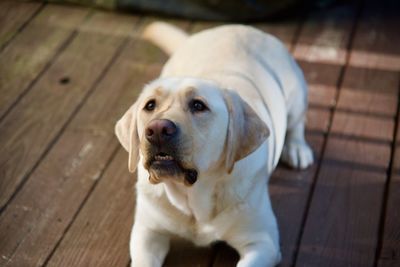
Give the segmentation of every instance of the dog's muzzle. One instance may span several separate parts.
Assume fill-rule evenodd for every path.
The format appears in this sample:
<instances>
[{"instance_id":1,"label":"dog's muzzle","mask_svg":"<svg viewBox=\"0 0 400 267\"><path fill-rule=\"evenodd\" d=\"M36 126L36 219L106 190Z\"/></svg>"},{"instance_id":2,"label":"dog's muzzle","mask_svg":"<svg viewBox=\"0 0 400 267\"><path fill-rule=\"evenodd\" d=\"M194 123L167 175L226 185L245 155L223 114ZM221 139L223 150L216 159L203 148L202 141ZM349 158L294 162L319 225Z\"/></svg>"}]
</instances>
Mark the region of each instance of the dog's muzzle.
<instances>
[{"instance_id":1,"label":"dog's muzzle","mask_svg":"<svg viewBox=\"0 0 400 267\"><path fill-rule=\"evenodd\" d=\"M149 143L149 147L147 152L147 159L145 166L148 170L150 174L149 181L154 184L160 183L163 178L172 178L180 180L186 185L189 186L193 185L197 180L197 171L193 169L183 167L177 150L179 135L179 127L173 122L166 119L155 119L148 124L145 130L145 135L146 139Z\"/></svg>"}]
</instances>

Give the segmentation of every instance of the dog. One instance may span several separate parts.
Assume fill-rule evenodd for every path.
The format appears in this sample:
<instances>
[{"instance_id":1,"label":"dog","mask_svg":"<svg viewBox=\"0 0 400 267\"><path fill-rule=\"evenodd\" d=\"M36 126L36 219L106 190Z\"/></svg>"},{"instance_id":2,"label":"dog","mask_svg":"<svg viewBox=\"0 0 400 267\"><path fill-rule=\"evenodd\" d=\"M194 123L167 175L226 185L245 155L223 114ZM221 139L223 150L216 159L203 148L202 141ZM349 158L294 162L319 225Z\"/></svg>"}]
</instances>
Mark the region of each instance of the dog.
<instances>
[{"instance_id":1,"label":"dog","mask_svg":"<svg viewBox=\"0 0 400 267\"><path fill-rule=\"evenodd\" d=\"M273 212L267 187L268 180L280 158L292 167L302 169L313 163L313 154L304 137L305 114L307 107L307 86L301 70L280 41L274 37L249 26L237 25L221 26L188 36L185 32L171 25L160 22L156 22L146 27L143 34L144 38L156 44L170 56L159 77L145 86L137 100L116 124L115 131L120 142L129 154L128 167L131 172L137 171L137 196L135 218L130 241L131 265L136 267L161 266L168 252L170 237L176 235L190 240L201 247L221 239L240 252L238 267L275 266L281 259L277 222Z\"/></svg>"}]
</instances>

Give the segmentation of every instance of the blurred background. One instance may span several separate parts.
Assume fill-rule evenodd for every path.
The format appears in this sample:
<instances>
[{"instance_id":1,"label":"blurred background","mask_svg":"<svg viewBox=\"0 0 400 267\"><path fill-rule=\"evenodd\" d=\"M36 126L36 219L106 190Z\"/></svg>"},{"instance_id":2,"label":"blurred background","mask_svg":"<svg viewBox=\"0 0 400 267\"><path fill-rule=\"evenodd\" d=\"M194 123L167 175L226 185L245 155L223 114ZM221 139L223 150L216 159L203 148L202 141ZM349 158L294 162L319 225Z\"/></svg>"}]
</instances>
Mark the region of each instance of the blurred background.
<instances>
[{"instance_id":1,"label":"blurred background","mask_svg":"<svg viewBox=\"0 0 400 267\"><path fill-rule=\"evenodd\" d=\"M229 0L161 0L50 0L49 2L87 5L100 8L137 12L143 12L147 14L154 14L166 16L171 16L189 19L222 21L229 22L245 22L270 19L277 19L300 13L310 9L327 7L338 1L332 0L238 0L231 1Z\"/></svg>"}]
</instances>

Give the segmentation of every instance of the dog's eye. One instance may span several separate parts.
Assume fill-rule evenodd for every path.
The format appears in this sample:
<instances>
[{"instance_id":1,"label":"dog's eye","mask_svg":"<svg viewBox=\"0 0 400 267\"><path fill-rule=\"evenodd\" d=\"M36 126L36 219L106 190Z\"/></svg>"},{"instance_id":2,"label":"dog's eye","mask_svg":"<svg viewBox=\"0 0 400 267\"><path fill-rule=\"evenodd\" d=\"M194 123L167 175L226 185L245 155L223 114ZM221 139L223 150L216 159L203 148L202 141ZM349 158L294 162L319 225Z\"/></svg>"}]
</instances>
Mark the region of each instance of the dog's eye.
<instances>
[{"instance_id":1,"label":"dog's eye","mask_svg":"<svg viewBox=\"0 0 400 267\"><path fill-rule=\"evenodd\" d=\"M146 104L144 108L146 111L153 111L155 109L156 105L156 103L154 99L150 100L146 103Z\"/></svg>"},{"instance_id":2,"label":"dog's eye","mask_svg":"<svg viewBox=\"0 0 400 267\"><path fill-rule=\"evenodd\" d=\"M202 112L208 110L208 107L200 100L194 99L196 100L192 100L189 104L190 110L193 112Z\"/></svg>"}]
</instances>

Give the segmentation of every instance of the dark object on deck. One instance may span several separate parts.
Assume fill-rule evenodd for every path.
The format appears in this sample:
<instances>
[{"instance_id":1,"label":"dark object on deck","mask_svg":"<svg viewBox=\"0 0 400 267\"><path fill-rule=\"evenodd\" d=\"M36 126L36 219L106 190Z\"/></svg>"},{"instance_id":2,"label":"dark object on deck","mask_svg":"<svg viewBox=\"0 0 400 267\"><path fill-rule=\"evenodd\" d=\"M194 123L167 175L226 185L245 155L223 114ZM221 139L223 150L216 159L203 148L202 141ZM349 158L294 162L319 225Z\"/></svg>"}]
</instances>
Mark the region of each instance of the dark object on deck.
<instances>
[{"instance_id":1,"label":"dark object on deck","mask_svg":"<svg viewBox=\"0 0 400 267\"><path fill-rule=\"evenodd\" d=\"M230 21L249 21L260 20L268 18L276 18L292 12L295 8L313 5L324 5L334 0L308 0L304 1L298 0L208 0L119 0L105 0L101 1L87 0L48 0L51 2L77 3L99 7L132 11L137 11L182 17L192 19Z\"/></svg>"}]
</instances>

